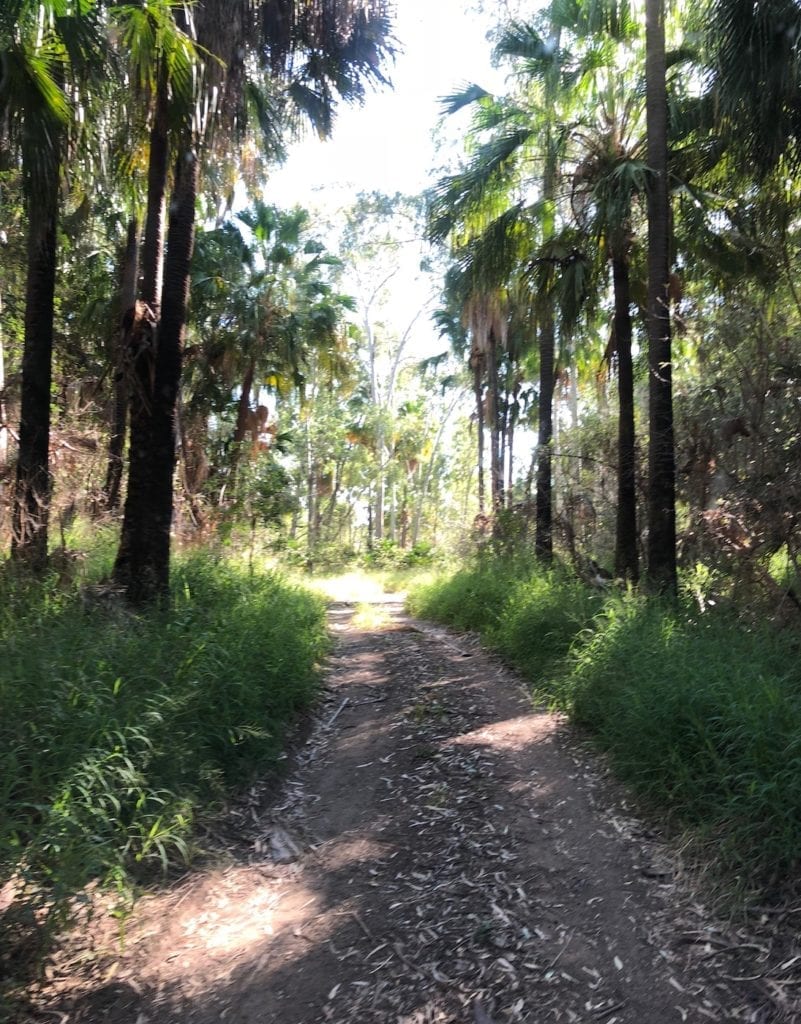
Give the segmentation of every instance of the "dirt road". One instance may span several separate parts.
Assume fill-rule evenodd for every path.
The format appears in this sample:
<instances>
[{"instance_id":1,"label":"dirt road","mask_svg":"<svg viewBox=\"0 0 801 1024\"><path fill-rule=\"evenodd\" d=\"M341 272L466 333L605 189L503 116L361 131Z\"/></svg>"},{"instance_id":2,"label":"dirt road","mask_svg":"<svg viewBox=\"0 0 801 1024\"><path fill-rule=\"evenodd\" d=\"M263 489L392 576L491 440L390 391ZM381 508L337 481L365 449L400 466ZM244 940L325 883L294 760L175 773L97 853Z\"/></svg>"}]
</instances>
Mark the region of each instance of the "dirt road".
<instances>
[{"instance_id":1,"label":"dirt road","mask_svg":"<svg viewBox=\"0 0 801 1024\"><path fill-rule=\"evenodd\" d=\"M318 1024L421 1024L425 1022L635 1024L722 1021L771 1022L801 1020L790 1003L798 991L772 960L773 950L726 930L683 887L669 852L632 814L616 787L555 717L533 709L519 681L470 641L406 619L398 605L387 604L388 621L372 631L354 629L350 606L335 606L330 614L338 642L327 673L327 696L308 741L300 750L278 798L266 805L258 788L230 819L236 835L230 862L140 902L121 957L106 932L108 960L95 959L83 987L74 987L79 969L66 955L55 971L44 1020L146 1024Z\"/></svg>"}]
</instances>

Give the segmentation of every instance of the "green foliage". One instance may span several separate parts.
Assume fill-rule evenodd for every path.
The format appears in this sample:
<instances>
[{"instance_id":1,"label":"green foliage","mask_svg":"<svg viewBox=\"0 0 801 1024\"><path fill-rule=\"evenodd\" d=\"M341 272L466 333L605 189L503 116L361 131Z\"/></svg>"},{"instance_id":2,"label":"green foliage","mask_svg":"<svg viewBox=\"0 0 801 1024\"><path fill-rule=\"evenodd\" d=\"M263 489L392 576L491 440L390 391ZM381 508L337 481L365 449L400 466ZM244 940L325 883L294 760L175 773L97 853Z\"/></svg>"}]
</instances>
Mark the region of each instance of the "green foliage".
<instances>
[{"instance_id":1,"label":"green foliage","mask_svg":"<svg viewBox=\"0 0 801 1024\"><path fill-rule=\"evenodd\" d=\"M26 586L7 575L0 580L0 632L4 650L0 683L0 883L16 872L34 895L58 906L93 877L116 884L190 858L193 820L209 811L230 787L242 784L255 770L275 766L289 724L316 696L316 666L326 644L321 600L271 574L252 574L232 563L199 555L181 560L174 570L174 595L169 613L133 616L111 600L63 593L55 577L50 585Z\"/></svg>"},{"instance_id":2,"label":"green foliage","mask_svg":"<svg viewBox=\"0 0 801 1024\"><path fill-rule=\"evenodd\" d=\"M797 642L767 629L746 630L735 617L721 613L697 616L684 609L630 596L609 602L591 630L581 635L572 652L570 668L552 692L557 704L570 711L575 721L592 729L620 775L645 797L672 810L679 824L691 826L702 838L714 843L714 855L724 868L761 881L785 878L797 865L801 849L801 692Z\"/></svg>"},{"instance_id":3,"label":"green foliage","mask_svg":"<svg viewBox=\"0 0 801 1024\"><path fill-rule=\"evenodd\" d=\"M538 696L546 699L592 733L620 776L649 803L669 812L677 826L688 829L719 867L745 885L775 884L796 871L801 853L801 676L796 638L765 628L747 629L739 619L702 601L703 613L689 600L714 581L698 566L686 584L687 603L667 604L630 593L597 595L562 573L530 569L522 560L486 560L414 589L409 602L414 613L481 632L485 640L523 670Z\"/></svg>"},{"instance_id":4,"label":"green foliage","mask_svg":"<svg viewBox=\"0 0 801 1024\"><path fill-rule=\"evenodd\" d=\"M383 539L374 546L373 550L365 553L363 561L367 569L409 569L427 566L432 564L436 557L436 552L433 546L427 542L420 542L407 550L390 539Z\"/></svg>"},{"instance_id":5,"label":"green foliage","mask_svg":"<svg viewBox=\"0 0 801 1024\"><path fill-rule=\"evenodd\" d=\"M410 609L417 615L431 618L465 629L478 631L487 642L524 671L529 678L537 680L546 672L553 672L565 657L573 639L599 609L602 599L562 569L545 570L529 559L517 556L500 560L489 557L480 559L450 576L440 577L413 590L409 599Z\"/></svg>"}]
</instances>

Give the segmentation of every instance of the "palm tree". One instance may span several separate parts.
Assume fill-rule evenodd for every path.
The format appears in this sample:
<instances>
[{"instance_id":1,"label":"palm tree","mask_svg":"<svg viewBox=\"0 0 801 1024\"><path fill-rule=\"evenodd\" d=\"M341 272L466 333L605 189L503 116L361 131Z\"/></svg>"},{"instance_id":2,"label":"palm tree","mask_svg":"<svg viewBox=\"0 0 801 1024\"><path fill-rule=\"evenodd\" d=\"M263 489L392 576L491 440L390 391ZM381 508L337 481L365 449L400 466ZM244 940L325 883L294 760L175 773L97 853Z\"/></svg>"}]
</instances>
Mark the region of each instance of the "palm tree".
<instances>
[{"instance_id":1,"label":"palm tree","mask_svg":"<svg viewBox=\"0 0 801 1024\"><path fill-rule=\"evenodd\" d=\"M510 283L514 267L519 278L530 267L529 279L536 283L536 332L539 362L536 524L535 548L538 558L547 564L552 558L552 477L553 399L556 377L555 266L548 258L540 259L558 233L558 206L561 161L565 135L560 126L558 103L566 55L560 46L561 28L545 13L546 27L542 32L532 24L514 23L504 31L496 49L497 56L513 59L520 87L512 98L497 101L475 85L445 100L445 112L454 112L471 103L476 107L472 131L482 140L466 170L439 183L433 194L430 234L437 239L453 233L477 244L481 259L475 259L474 279L488 289ZM535 188L539 194L533 203L520 200Z\"/></svg>"},{"instance_id":2,"label":"palm tree","mask_svg":"<svg viewBox=\"0 0 801 1024\"><path fill-rule=\"evenodd\" d=\"M724 129L747 168L760 178L772 170L784 156L797 164L801 140L801 101L799 94L801 67L799 48L801 41L801 8L792 0L762 0L758 3L741 0L714 0L708 21L707 39L710 55L711 84L719 126Z\"/></svg>"},{"instance_id":3,"label":"palm tree","mask_svg":"<svg viewBox=\"0 0 801 1024\"><path fill-rule=\"evenodd\" d=\"M588 237L598 248L601 263L611 267L614 308L612 335L607 354L615 360L618 383L618 475L615 556L615 575L636 582L638 578L635 417L632 347L631 292L631 257L636 239L635 204L638 197L645 196L648 174L645 159L641 104L636 84L621 70L631 63L633 41L625 30L621 39L626 60L617 60L619 46L610 51L611 60L598 60L597 55L585 60L590 69L586 77L592 111L571 134L578 148L577 163L573 176L572 209L585 244ZM601 40L600 51L607 50L608 36ZM590 40L590 55L596 41ZM605 277L606 267L597 267Z\"/></svg>"},{"instance_id":4,"label":"palm tree","mask_svg":"<svg viewBox=\"0 0 801 1024\"><path fill-rule=\"evenodd\" d=\"M121 314L115 363L113 405L106 479L103 491L103 505L108 512L119 508L124 463L123 458L127 427L129 397L124 371L125 332L122 325L122 317L135 306L137 295L139 256L138 222L136 218L131 218L127 226L125 246L122 257L119 294L119 309Z\"/></svg>"},{"instance_id":5,"label":"palm tree","mask_svg":"<svg viewBox=\"0 0 801 1024\"><path fill-rule=\"evenodd\" d=\"M200 51L208 56L196 66L194 106L174 132L176 159L166 259L155 355L148 374L150 401L139 439L131 442L132 459L122 532L113 576L133 604L144 604L167 595L169 579L169 535L173 506L172 478L175 461L176 404L178 395L200 165L200 149L219 112L240 109L246 70L256 63L261 73L286 95L286 101L310 116L322 134L330 132L338 97L350 101L362 99L366 83L384 81L380 62L390 51L385 0L326 0L311 7L288 0L253 5L210 0L192 12L183 12L181 28L187 37L194 30ZM157 84L155 125L166 97L161 76ZM158 203L164 178L161 168L148 197Z\"/></svg>"},{"instance_id":6,"label":"palm tree","mask_svg":"<svg viewBox=\"0 0 801 1024\"><path fill-rule=\"evenodd\" d=\"M646 94L647 156L650 175L647 197L648 217L648 327L649 349L649 459L647 573L650 586L669 595L675 593L677 585L675 505L675 455L672 392L671 333L669 294L671 229L670 222L668 168L668 108L667 104L664 5L663 0L646 0Z\"/></svg>"},{"instance_id":7,"label":"palm tree","mask_svg":"<svg viewBox=\"0 0 801 1024\"><path fill-rule=\"evenodd\" d=\"M49 446L53 331L59 201L65 147L70 133L72 109L69 97L78 89L81 80L103 68L104 53L97 5L86 2L65 15L62 4L17 0L0 12L0 123L6 125L21 157L28 216L28 253L19 442L13 517L12 557L39 569L47 562L48 518L50 498Z\"/></svg>"}]
</instances>

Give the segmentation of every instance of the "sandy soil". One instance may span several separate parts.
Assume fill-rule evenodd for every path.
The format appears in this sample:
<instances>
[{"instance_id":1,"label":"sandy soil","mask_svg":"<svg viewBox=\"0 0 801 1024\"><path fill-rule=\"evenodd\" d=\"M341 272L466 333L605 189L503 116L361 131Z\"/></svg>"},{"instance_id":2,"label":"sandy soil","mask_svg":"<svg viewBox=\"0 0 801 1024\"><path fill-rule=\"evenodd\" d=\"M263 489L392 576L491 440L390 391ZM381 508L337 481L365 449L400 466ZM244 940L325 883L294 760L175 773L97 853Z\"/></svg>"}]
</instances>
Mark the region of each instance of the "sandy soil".
<instances>
[{"instance_id":1,"label":"sandy soil","mask_svg":"<svg viewBox=\"0 0 801 1024\"><path fill-rule=\"evenodd\" d=\"M368 631L353 627L351 606L339 604L330 613L338 644L328 667L325 701L279 792L257 785L220 825L219 845L229 850L224 862L140 900L120 952L112 924L99 920L63 946L39 998L38 1021L144 1024L318 1024L547 1023L626 1024L722 1021L798 1021L799 966L785 910L780 945L766 911L766 939L723 924L690 891L669 848L635 817L619 789L558 718L533 708L520 682L472 641L405 618L399 604L385 604L387 622Z\"/></svg>"}]
</instances>

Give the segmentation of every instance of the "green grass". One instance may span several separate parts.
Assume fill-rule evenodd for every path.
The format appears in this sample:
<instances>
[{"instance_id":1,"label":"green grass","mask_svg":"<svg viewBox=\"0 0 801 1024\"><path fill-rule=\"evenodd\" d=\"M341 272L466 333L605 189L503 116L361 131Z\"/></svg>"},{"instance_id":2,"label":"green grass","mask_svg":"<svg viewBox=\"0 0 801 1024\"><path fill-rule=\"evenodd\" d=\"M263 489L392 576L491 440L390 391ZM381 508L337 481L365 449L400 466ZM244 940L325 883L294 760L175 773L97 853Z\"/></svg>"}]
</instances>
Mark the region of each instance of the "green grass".
<instances>
[{"instance_id":1,"label":"green grass","mask_svg":"<svg viewBox=\"0 0 801 1024\"><path fill-rule=\"evenodd\" d=\"M462 568L452 575L439 577L412 588L407 602L413 614L480 633L484 641L517 666L533 681L559 674L575 635L587 625L603 603L602 597L559 568L544 573L532 560L519 558L497 559L485 557Z\"/></svg>"},{"instance_id":2,"label":"green grass","mask_svg":"<svg viewBox=\"0 0 801 1024\"><path fill-rule=\"evenodd\" d=\"M642 598L610 602L592 631L576 639L568 670L553 690L552 698L580 724L592 730L620 776L651 802L669 809L682 826L689 826L724 870L750 884L788 880L797 870L801 856L801 669L797 639L765 629L747 629L732 614L699 615Z\"/></svg>"},{"instance_id":3,"label":"green grass","mask_svg":"<svg viewBox=\"0 0 801 1024\"><path fill-rule=\"evenodd\" d=\"M631 594L596 595L559 570L545 573L520 561L492 561L487 559L411 592L410 605L414 613L480 632L487 643L521 668L538 697L567 712L574 722L590 731L618 773L648 804L690 834L724 876L742 886L772 886L794 878L801 861L801 664L798 637L767 628L748 628L731 613L714 608L702 614L691 601L669 604Z\"/></svg>"},{"instance_id":4,"label":"green grass","mask_svg":"<svg viewBox=\"0 0 801 1024\"><path fill-rule=\"evenodd\" d=\"M88 606L55 575L43 584L24 583L8 574L0 580L0 882L14 876L43 900L59 907L92 878L124 889L132 880L190 858L197 819L209 815L231 789L277 764L289 727L317 695L317 666L327 644L322 600L272 574L252 574L235 564L203 555L178 559L173 572L173 594L170 611L135 616L117 607Z\"/></svg>"}]
</instances>

